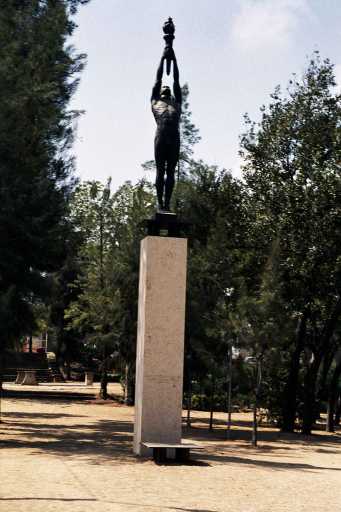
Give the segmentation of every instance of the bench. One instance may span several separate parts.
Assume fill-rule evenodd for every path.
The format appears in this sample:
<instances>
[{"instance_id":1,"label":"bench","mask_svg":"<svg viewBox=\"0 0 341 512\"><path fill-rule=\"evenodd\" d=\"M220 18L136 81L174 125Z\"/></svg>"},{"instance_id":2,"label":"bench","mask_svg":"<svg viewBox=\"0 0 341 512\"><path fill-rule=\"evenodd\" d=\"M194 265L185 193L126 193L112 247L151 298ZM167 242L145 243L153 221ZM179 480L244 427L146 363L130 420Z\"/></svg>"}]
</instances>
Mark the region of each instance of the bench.
<instances>
[{"instance_id":1,"label":"bench","mask_svg":"<svg viewBox=\"0 0 341 512\"><path fill-rule=\"evenodd\" d=\"M167 459L167 449L175 449L175 460L179 462L184 462L189 460L189 454L191 449L203 449L203 447L195 444L172 444L160 443L142 442L142 446L153 450L153 457L154 461L158 463L164 463Z\"/></svg>"},{"instance_id":2,"label":"bench","mask_svg":"<svg viewBox=\"0 0 341 512\"><path fill-rule=\"evenodd\" d=\"M15 383L15 384L28 385L36 385L38 384L36 374L37 369L18 369L17 372L17 377Z\"/></svg>"},{"instance_id":3,"label":"bench","mask_svg":"<svg viewBox=\"0 0 341 512\"><path fill-rule=\"evenodd\" d=\"M15 382L15 384L22 384L22 383L24 380L25 375L25 371L23 370L18 370L17 372L17 376Z\"/></svg>"}]
</instances>

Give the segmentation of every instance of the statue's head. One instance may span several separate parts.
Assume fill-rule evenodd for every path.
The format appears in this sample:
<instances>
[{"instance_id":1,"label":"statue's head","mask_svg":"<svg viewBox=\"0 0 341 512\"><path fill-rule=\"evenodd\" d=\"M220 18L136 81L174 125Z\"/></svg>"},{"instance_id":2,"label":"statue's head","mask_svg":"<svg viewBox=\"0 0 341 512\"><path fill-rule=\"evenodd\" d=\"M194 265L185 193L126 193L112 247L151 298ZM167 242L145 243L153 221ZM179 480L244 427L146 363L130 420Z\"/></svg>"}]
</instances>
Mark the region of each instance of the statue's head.
<instances>
[{"instance_id":1,"label":"statue's head","mask_svg":"<svg viewBox=\"0 0 341 512\"><path fill-rule=\"evenodd\" d=\"M169 87L167 86L162 86L160 95L161 99L170 99L171 97L171 91Z\"/></svg>"}]
</instances>

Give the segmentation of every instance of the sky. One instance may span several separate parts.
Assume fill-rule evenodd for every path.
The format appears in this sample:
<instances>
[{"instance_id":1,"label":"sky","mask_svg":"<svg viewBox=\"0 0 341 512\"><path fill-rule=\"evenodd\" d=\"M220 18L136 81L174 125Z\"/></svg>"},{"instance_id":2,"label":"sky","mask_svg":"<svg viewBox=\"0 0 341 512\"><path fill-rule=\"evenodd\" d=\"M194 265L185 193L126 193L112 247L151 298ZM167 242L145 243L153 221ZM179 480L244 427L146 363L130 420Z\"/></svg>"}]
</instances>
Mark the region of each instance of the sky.
<instances>
[{"instance_id":1,"label":"sky","mask_svg":"<svg viewBox=\"0 0 341 512\"><path fill-rule=\"evenodd\" d=\"M190 90L190 107L195 125L200 129L201 141L196 147L194 157L229 170L236 176L240 176L239 137L244 129L243 115L247 112L253 120L259 119L259 107L270 102L270 94L278 84L285 88L292 74L302 75L314 51L318 50L323 58L328 58L334 63L337 81L341 86L341 0L93 0L81 8L74 21L79 25L71 41L78 51L87 54L87 64L70 108L85 110L78 122L74 150L77 173L82 180L98 180L105 182L111 177L114 191L128 179L134 183L146 175L140 164L153 158L153 145L155 122L150 109L150 96L156 72L164 47L162 25L170 15L173 19L176 27L174 46L180 72L180 84L188 82ZM154 180L149 171L147 178Z\"/></svg>"}]
</instances>

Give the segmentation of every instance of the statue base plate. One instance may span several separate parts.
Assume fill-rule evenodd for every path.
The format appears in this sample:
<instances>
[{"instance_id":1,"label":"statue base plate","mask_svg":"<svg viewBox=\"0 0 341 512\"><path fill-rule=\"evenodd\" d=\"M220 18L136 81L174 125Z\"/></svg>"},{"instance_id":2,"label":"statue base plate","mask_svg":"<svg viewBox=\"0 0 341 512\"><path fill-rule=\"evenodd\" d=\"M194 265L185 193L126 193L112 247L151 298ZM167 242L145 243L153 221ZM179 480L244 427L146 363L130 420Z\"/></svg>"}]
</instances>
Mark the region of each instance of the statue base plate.
<instances>
[{"instance_id":1,"label":"statue base plate","mask_svg":"<svg viewBox=\"0 0 341 512\"><path fill-rule=\"evenodd\" d=\"M144 221L144 224L147 229L147 235L152 236L159 236L178 237L185 236L184 232L187 226L188 228L188 223L181 222L176 214L171 212L162 211L158 211L152 219L148 219Z\"/></svg>"}]
</instances>

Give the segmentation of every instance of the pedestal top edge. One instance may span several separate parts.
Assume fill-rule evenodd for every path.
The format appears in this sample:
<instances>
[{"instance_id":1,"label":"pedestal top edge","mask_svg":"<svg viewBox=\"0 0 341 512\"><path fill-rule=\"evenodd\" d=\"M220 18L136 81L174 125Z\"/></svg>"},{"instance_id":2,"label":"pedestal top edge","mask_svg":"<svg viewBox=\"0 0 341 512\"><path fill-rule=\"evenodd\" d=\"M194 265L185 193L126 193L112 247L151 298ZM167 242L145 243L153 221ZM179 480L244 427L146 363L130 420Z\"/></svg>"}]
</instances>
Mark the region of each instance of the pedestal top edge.
<instances>
[{"instance_id":1,"label":"pedestal top edge","mask_svg":"<svg viewBox=\"0 0 341 512\"><path fill-rule=\"evenodd\" d=\"M187 244L188 238L183 237L179 237L161 236L147 235L141 240L144 241L149 239L154 240L158 240L176 241L180 241Z\"/></svg>"}]
</instances>

